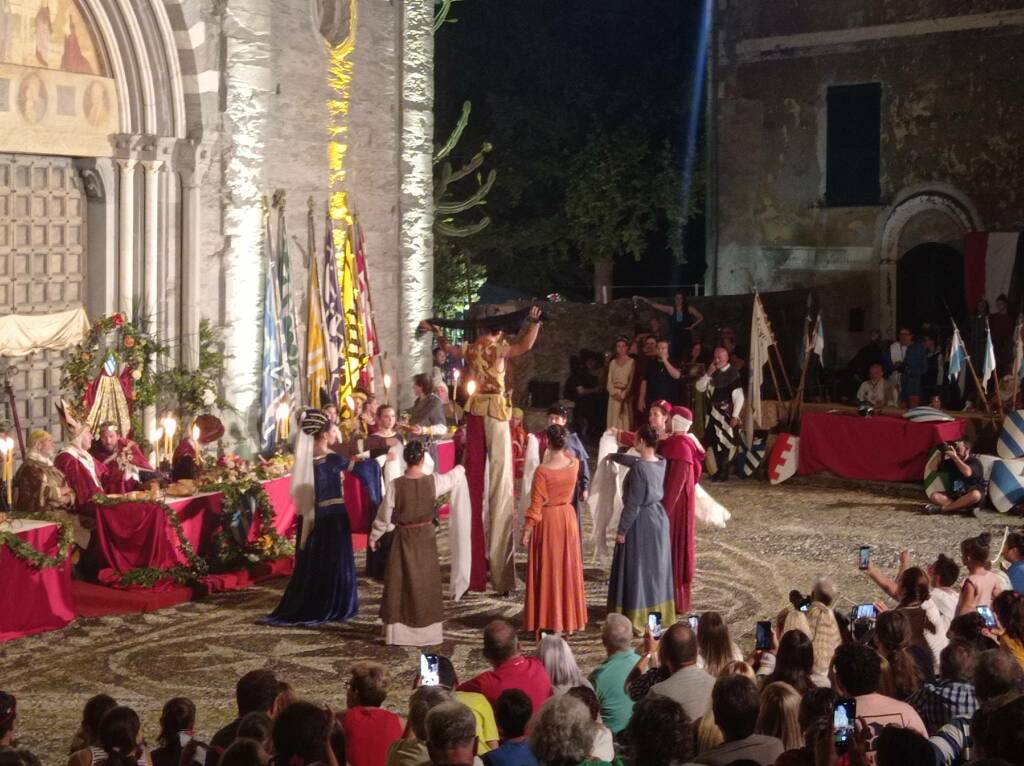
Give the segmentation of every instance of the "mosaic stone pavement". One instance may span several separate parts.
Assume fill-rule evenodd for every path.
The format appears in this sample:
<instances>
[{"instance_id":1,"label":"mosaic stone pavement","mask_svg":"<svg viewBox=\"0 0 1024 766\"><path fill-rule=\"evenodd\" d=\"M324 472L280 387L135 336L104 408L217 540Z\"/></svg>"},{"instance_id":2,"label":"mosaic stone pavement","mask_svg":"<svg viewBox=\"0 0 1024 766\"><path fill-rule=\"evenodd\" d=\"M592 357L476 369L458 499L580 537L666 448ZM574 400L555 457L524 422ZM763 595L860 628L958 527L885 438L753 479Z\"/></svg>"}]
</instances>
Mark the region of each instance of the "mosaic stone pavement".
<instances>
[{"instance_id":1,"label":"mosaic stone pavement","mask_svg":"<svg viewBox=\"0 0 1024 766\"><path fill-rule=\"evenodd\" d=\"M343 708L345 671L354 660L371 659L385 663L390 673L389 708L403 711L418 663L417 651L383 646L377 616L382 588L371 581L360 581L360 613L351 623L317 629L281 629L254 625L254 620L274 608L285 583L280 579L243 592L230 593L152 613L80 620L65 629L0 645L0 687L19 697L19 740L50 763L61 763L85 699L101 690L139 711L150 743L155 740L160 709L166 699L183 694L197 703L197 733L206 737L233 717L233 685L241 674L256 667L271 667L307 698ZM830 573L839 584L842 602L850 606L879 594L856 568L856 549L862 544L874 545L876 562L894 567L900 548L910 548L921 561L943 551L955 556L960 539L986 529L1001 534L1004 523L1022 523L990 512L981 518L921 516L921 491L848 482L794 480L778 488L759 481L739 481L706 487L735 514L727 529L699 531L695 610L716 609L724 614L742 648L751 648L753 622L778 611L792 587L808 590L817 574ZM480 630L495 615L518 621L522 600L470 593L459 604L447 603L444 652L465 678L485 668L479 649ZM603 659L597 629L605 614L606 570L589 565L585 572L592 627L570 640L586 673Z\"/></svg>"}]
</instances>

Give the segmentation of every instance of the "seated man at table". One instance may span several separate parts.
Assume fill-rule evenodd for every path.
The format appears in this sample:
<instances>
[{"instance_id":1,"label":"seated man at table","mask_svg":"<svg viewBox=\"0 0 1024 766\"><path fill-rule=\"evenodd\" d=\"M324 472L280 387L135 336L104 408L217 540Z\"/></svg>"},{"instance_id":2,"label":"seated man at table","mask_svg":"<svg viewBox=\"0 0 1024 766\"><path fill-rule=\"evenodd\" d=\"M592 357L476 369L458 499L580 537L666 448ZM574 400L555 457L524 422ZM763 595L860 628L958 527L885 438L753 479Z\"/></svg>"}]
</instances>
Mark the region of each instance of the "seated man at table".
<instances>
[{"instance_id":1,"label":"seated man at table","mask_svg":"<svg viewBox=\"0 0 1024 766\"><path fill-rule=\"evenodd\" d=\"M929 497L930 503L925 506L924 513L929 514L952 513L960 511L970 511L973 516L979 508L987 493L987 482L984 477L984 470L979 460L971 455L970 446L964 439L948 442L941 446L943 459L938 471L950 475L951 489L947 492L933 492Z\"/></svg>"},{"instance_id":2,"label":"seated man at table","mask_svg":"<svg viewBox=\"0 0 1024 766\"><path fill-rule=\"evenodd\" d=\"M28 436L26 457L14 477L12 486L13 494L13 509L16 513L25 514L66 512L74 506L75 494L68 485L63 473L55 467L53 459L55 446L52 436L45 430L38 429L30 432Z\"/></svg>"},{"instance_id":3,"label":"seated man at table","mask_svg":"<svg viewBox=\"0 0 1024 766\"><path fill-rule=\"evenodd\" d=\"M54 459L54 466L61 471L75 496L74 508L71 512L85 519L95 520L96 514L95 498L103 494L102 481L105 474L105 467L94 458L88 450L92 443L92 432L87 423L76 421L67 409L62 409L61 414L70 437L67 444Z\"/></svg>"},{"instance_id":4,"label":"seated man at table","mask_svg":"<svg viewBox=\"0 0 1024 766\"><path fill-rule=\"evenodd\" d=\"M196 417L191 427L175 450L172 460L172 481L178 481L184 479L196 480L199 476L204 463L201 446L215 442L223 435L225 430L222 422L215 416L208 414L203 414Z\"/></svg>"},{"instance_id":5,"label":"seated man at table","mask_svg":"<svg viewBox=\"0 0 1024 766\"><path fill-rule=\"evenodd\" d=\"M120 435L117 426L111 422L105 422L99 426L99 436L93 442L90 451L94 458L104 466L105 471L101 480L104 494L123 494L137 489L142 479L143 472L152 476L152 468L137 443Z\"/></svg>"},{"instance_id":6,"label":"seated man at table","mask_svg":"<svg viewBox=\"0 0 1024 766\"><path fill-rule=\"evenodd\" d=\"M869 402L874 408L885 407L893 407L897 406L898 393L896 389L884 376L883 366L877 362L869 366L868 379L862 382L856 393L857 402Z\"/></svg>"}]
</instances>

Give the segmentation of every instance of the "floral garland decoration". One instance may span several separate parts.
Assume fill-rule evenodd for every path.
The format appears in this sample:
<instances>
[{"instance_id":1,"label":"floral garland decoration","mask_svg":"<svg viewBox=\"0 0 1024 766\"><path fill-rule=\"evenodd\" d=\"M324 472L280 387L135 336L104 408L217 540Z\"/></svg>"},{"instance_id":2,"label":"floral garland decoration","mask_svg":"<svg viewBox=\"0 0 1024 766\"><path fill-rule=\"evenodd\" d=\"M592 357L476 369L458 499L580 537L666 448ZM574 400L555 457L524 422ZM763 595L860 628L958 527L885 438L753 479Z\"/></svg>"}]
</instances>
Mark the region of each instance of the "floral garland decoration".
<instances>
[{"instance_id":1,"label":"floral garland decoration","mask_svg":"<svg viewBox=\"0 0 1024 766\"><path fill-rule=\"evenodd\" d=\"M21 519L43 521L58 524L60 528L57 552L56 556L49 556L35 549L32 545L18 537L16 533L9 531L0 531L0 547L6 546L14 556L39 570L57 568L64 565L74 547L74 529L70 521L51 514L39 513L21 514L16 518Z\"/></svg>"},{"instance_id":2,"label":"floral garland decoration","mask_svg":"<svg viewBox=\"0 0 1024 766\"><path fill-rule=\"evenodd\" d=\"M108 506L137 503L150 503L159 507L174 530L178 541L179 548L184 555L188 563L187 571L193 579L209 574L209 566L207 562L196 554L191 544L184 535L180 520L174 510L161 500L127 500L102 496L94 496L94 501L97 505ZM166 570L155 570L161 572L171 572L178 568L173 567ZM125 577L130 573L122 573L122 583Z\"/></svg>"},{"instance_id":3,"label":"floral garland decoration","mask_svg":"<svg viewBox=\"0 0 1024 766\"><path fill-rule=\"evenodd\" d=\"M254 476L238 482L221 482L203 485L203 491L222 492L221 529L215 537L218 566L229 569L242 565L246 566L264 561L277 559L294 554L294 543L278 533L275 526L276 513L261 481ZM244 495L252 495L256 501L254 520L258 518L260 534L257 540L240 545L230 531L228 520L241 511Z\"/></svg>"},{"instance_id":4,"label":"floral garland decoration","mask_svg":"<svg viewBox=\"0 0 1024 766\"><path fill-rule=\"evenodd\" d=\"M166 352L166 348L144 330L138 321L128 320L124 314L117 313L95 320L80 346L68 356L62 368L61 388L70 393L76 406L83 409L86 391L107 358L112 357L115 361L131 368L133 380L132 427L136 441L145 447L148 436L142 432L142 411L156 402L158 389L154 367L154 358Z\"/></svg>"}]
</instances>

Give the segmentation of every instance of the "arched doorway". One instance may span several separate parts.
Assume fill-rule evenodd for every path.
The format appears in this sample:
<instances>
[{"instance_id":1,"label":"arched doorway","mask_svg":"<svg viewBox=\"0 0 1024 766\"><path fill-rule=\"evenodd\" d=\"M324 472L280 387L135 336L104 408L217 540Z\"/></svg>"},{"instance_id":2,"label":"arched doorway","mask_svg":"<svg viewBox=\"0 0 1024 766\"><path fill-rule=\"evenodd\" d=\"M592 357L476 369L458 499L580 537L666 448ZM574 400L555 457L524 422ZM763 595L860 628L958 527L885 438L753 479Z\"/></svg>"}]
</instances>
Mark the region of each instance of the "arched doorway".
<instances>
[{"instance_id":1,"label":"arched doorway","mask_svg":"<svg viewBox=\"0 0 1024 766\"><path fill-rule=\"evenodd\" d=\"M897 315L899 326L907 326L916 332L924 324L951 329L950 315L960 323L966 313L965 309L962 253L950 245L936 242L927 242L913 247L900 258L897 267Z\"/></svg>"}]
</instances>

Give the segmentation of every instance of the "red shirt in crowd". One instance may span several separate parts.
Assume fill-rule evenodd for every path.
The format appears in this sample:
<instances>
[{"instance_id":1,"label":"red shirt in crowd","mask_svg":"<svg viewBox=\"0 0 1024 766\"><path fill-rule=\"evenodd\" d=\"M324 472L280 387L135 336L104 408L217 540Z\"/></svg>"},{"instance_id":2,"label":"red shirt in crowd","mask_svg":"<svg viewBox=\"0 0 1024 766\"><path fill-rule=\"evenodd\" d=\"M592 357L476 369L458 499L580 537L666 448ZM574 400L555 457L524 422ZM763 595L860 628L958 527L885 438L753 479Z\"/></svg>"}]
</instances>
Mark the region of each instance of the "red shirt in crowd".
<instances>
[{"instance_id":1,"label":"red shirt in crowd","mask_svg":"<svg viewBox=\"0 0 1024 766\"><path fill-rule=\"evenodd\" d=\"M379 707L356 706L348 709L340 719L345 735L346 760L349 766L386 766L388 748L391 744L402 737L404 728L400 718L396 714Z\"/></svg>"},{"instance_id":2,"label":"red shirt in crowd","mask_svg":"<svg viewBox=\"0 0 1024 766\"><path fill-rule=\"evenodd\" d=\"M482 693L493 706L501 692L507 689L520 689L530 697L535 713L552 694L552 685L544 667L538 659L517 655L493 670L487 671L470 680L459 685L458 691Z\"/></svg>"}]
</instances>

